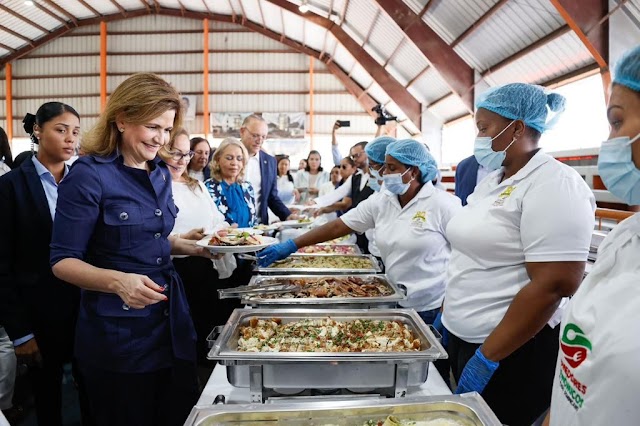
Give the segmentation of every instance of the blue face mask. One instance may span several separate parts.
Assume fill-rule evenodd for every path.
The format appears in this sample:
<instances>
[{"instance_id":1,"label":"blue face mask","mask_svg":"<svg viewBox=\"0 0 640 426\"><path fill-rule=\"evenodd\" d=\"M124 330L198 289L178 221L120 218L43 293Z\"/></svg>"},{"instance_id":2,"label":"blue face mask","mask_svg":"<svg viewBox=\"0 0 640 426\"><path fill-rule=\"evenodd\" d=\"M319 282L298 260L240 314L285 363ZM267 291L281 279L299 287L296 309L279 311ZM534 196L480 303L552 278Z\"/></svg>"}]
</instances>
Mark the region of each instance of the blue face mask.
<instances>
[{"instance_id":1,"label":"blue face mask","mask_svg":"<svg viewBox=\"0 0 640 426\"><path fill-rule=\"evenodd\" d=\"M371 167L370 167L369 171L370 175L376 179L377 180L381 180L383 179L379 171L376 170ZM382 170L383 168L379 169Z\"/></svg>"},{"instance_id":2,"label":"blue face mask","mask_svg":"<svg viewBox=\"0 0 640 426\"><path fill-rule=\"evenodd\" d=\"M383 180L386 190L393 194L398 195L403 195L408 190L413 177L410 182L406 183L403 182L402 177L412 168L408 168L404 173L400 174L401 173L387 174L383 175Z\"/></svg>"},{"instance_id":3,"label":"blue face mask","mask_svg":"<svg viewBox=\"0 0 640 426\"><path fill-rule=\"evenodd\" d=\"M506 157L506 151L516 140L514 137L511 143L502 151L497 152L492 150L492 141L499 137L503 133L516 121L514 120L497 135L493 138L489 137L478 137L475 139L474 150L474 155L479 164L490 171L496 170L501 167Z\"/></svg>"},{"instance_id":4,"label":"blue face mask","mask_svg":"<svg viewBox=\"0 0 640 426\"><path fill-rule=\"evenodd\" d=\"M614 195L630 205L640 205L640 170L637 169L632 159L631 145L640 138L640 133L632 139L628 137L620 137L611 139L604 142L601 147L598 159L598 171L604 183L609 191Z\"/></svg>"},{"instance_id":5,"label":"blue face mask","mask_svg":"<svg viewBox=\"0 0 640 426\"><path fill-rule=\"evenodd\" d=\"M378 179L372 176L373 177L369 177L368 182L369 183L367 183L370 188L376 192L379 192L381 188L381 186Z\"/></svg>"}]
</instances>

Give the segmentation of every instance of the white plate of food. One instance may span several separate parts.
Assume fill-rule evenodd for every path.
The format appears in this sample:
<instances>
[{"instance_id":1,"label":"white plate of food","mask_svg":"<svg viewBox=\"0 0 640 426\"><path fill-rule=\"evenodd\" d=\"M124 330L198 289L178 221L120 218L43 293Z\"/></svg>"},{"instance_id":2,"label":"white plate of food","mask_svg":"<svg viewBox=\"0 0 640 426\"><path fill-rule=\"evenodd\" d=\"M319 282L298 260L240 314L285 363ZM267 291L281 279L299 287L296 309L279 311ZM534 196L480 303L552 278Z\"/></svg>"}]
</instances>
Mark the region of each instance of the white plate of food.
<instances>
[{"instance_id":1,"label":"white plate of food","mask_svg":"<svg viewBox=\"0 0 640 426\"><path fill-rule=\"evenodd\" d=\"M261 235L264 233L262 229L256 228L236 228L230 227L222 230L217 231L217 234L223 236L227 233L231 235L237 234L235 235L246 233L250 235Z\"/></svg>"},{"instance_id":2,"label":"white plate of food","mask_svg":"<svg viewBox=\"0 0 640 426\"><path fill-rule=\"evenodd\" d=\"M262 224L255 225L252 229L257 230L262 232L278 230L280 226L279 222L268 225ZM242 228L245 229L247 228Z\"/></svg>"},{"instance_id":3,"label":"white plate of food","mask_svg":"<svg viewBox=\"0 0 640 426\"><path fill-rule=\"evenodd\" d=\"M289 220L281 222L279 222L280 227L291 228L299 228L308 226L312 224L315 220L316 219L310 218L302 218L304 219Z\"/></svg>"},{"instance_id":4,"label":"white plate of food","mask_svg":"<svg viewBox=\"0 0 640 426\"><path fill-rule=\"evenodd\" d=\"M256 252L265 248L280 241L275 238L252 234L248 232L240 233L228 233L220 232L215 234L207 236L196 243L196 245L207 248L213 253L245 253Z\"/></svg>"}]
</instances>

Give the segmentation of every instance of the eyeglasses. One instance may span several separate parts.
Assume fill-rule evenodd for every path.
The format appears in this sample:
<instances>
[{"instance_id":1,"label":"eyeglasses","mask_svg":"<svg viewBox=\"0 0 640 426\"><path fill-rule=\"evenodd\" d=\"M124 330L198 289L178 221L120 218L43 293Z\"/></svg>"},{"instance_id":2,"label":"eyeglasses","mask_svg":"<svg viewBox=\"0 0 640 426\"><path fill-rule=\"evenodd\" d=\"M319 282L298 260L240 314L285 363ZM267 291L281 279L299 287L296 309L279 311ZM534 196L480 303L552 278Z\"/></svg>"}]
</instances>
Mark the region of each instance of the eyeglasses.
<instances>
[{"instance_id":1,"label":"eyeglasses","mask_svg":"<svg viewBox=\"0 0 640 426\"><path fill-rule=\"evenodd\" d=\"M266 140L267 135L256 134L251 132L247 129L245 127L245 129L251 136L254 140Z\"/></svg>"},{"instance_id":2,"label":"eyeglasses","mask_svg":"<svg viewBox=\"0 0 640 426\"><path fill-rule=\"evenodd\" d=\"M167 151L171 159L172 158L176 162L182 160L180 159L185 159L189 162L193 157L195 155L194 151L190 151L186 154L176 150L177 151Z\"/></svg>"}]
</instances>

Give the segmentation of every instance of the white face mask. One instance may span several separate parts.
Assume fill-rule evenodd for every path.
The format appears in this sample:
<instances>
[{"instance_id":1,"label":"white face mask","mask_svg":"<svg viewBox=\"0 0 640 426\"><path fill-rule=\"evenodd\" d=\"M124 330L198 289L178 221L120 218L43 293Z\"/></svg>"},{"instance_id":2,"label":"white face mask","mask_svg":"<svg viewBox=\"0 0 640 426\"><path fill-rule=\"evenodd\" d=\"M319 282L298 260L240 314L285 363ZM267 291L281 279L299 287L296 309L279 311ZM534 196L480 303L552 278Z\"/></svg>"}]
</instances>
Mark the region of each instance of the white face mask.
<instances>
[{"instance_id":1,"label":"white face mask","mask_svg":"<svg viewBox=\"0 0 640 426\"><path fill-rule=\"evenodd\" d=\"M622 137L614 138L604 142L601 147L598 158L598 171L604 183L609 191L629 205L640 205L640 172L633 161L631 146L634 142L640 139L640 133L632 139L626 136Z\"/></svg>"},{"instance_id":2,"label":"white face mask","mask_svg":"<svg viewBox=\"0 0 640 426\"><path fill-rule=\"evenodd\" d=\"M495 152L492 148L492 141L499 137L503 133L516 121L514 120L494 137L478 137L475 139L474 150L474 155L479 164L491 171L496 170L501 167L506 157L506 151L516 140L514 137L511 143L502 151Z\"/></svg>"},{"instance_id":3,"label":"white face mask","mask_svg":"<svg viewBox=\"0 0 640 426\"><path fill-rule=\"evenodd\" d=\"M386 190L393 194L398 195L402 195L408 191L410 184L414 179L413 177L407 184L403 182L402 178L411 168L410 166L404 173L400 173L388 174L383 175L383 180Z\"/></svg>"}]
</instances>

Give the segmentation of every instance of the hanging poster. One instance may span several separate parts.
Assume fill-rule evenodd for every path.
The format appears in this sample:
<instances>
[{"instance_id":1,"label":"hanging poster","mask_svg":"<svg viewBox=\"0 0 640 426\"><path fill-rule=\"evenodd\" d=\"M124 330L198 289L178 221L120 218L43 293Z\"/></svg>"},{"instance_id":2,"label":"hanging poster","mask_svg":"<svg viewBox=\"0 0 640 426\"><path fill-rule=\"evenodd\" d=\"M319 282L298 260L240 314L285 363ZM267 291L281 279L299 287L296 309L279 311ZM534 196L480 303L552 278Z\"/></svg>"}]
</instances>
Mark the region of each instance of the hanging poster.
<instances>
[{"instance_id":1,"label":"hanging poster","mask_svg":"<svg viewBox=\"0 0 640 426\"><path fill-rule=\"evenodd\" d=\"M268 132L267 139L302 139L305 135L305 127L306 113L263 113L259 114L264 118L268 125ZM240 138L240 129L245 118L253 113L211 113L211 125L213 137L218 138L233 137Z\"/></svg>"}]
</instances>

